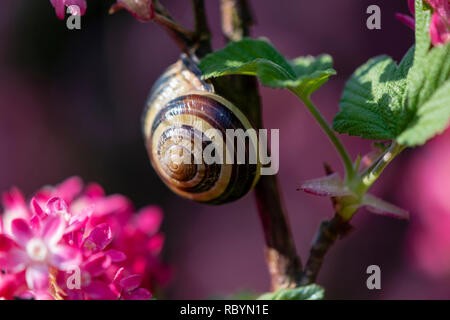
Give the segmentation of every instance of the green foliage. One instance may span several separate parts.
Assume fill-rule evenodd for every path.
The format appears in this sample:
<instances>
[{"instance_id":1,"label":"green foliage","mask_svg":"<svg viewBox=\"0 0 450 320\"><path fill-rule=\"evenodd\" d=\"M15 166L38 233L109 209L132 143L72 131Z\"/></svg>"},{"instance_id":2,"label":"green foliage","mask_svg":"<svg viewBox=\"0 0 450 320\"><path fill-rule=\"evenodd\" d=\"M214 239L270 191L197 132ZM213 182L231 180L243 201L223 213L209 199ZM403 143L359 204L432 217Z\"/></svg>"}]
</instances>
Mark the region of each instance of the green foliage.
<instances>
[{"instance_id":1,"label":"green foliage","mask_svg":"<svg viewBox=\"0 0 450 320\"><path fill-rule=\"evenodd\" d=\"M420 1L416 1L416 45L410 49L398 66L390 57L382 56L372 59L356 70L347 83L340 102L340 111L336 116L333 123L334 129L339 132L370 139L397 140L398 143L409 146L421 145L431 138L445 129L448 124L450 116L450 44L438 46L430 50L430 39L428 30L430 18L430 10Z\"/></svg>"},{"instance_id":2,"label":"green foliage","mask_svg":"<svg viewBox=\"0 0 450 320\"><path fill-rule=\"evenodd\" d=\"M397 140L400 144L411 146L424 144L427 140L444 131L448 125L450 117L450 43L445 46L435 48L428 54L428 58L414 71L414 76L415 80L408 83L408 98L406 102L406 107L408 111L412 113L409 123ZM426 63L427 60L434 63Z\"/></svg>"},{"instance_id":3,"label":"green foliage","mask_svg":"<svg viewBox=\"0 0 450 320\"><path fill-rule=\"evenodd\" d=\"M324 289L316 284L311 284L311 285L299 287L292 289L281 289L273 293L266 293L260 296L257 300L322 300L324 297Z\"/></svg>"},{"instance_id":4,"label":"green foliage","mask_svg":"<svg viewBox=\"0 0 450 320\"><path fill-rule=\"evenodd\" d=\"M430 8L421 0L415 0L415 40L417 48L415 55L415 60L421 59L426 56L430 46L431 40L429 32L429 29L432 12Z\"/></svg>"},{"instance_id":5,"label":"green foliage","mask_svg":"<svg viewBox=\"0 0 450 320\"><path fill-rule=\"evenodd\" d=\"M287 87L303 96L309 96L327 82L330 76L336 74L336 71L332 68L333 64L332 56L325 54L315 57L311 56L299 57L290 61L290 63L296 75L296 81Z\"/></svg>"},{"instance_id":6,"label":"green foliage","mask_svg":"<svg viewBox=\"0 0 450 320\"><path fill-rule=\"evenodd\" d=\"M399 67L390 57L384 56L380 56L372 59L357 69L347 83L340 102L341 111L336 116L333 123L334 129L339 132L371 139L393 139L401 132L401 128L406 125L407 116L403 107L403 98L406 90L406 78L408 70L408 62L412 56L412 48L405 57Z\"/></svg>"},{"instance_id":7,"label":"green foliage","mask_svg":"<svg viewBox=\"0 0 450 320\"><path fill-rule=\"evenodd\" d=\"M402 145L413 146L422 144L446 128L450 117L450 43L430 49L429 27L431 16L431 10L422 0L416 0L416 44L408 52L398 66L390 57L380 56L372 59L357 69L347 83L340 102L340 111L334 119L333 126L336 131L375 140L395 140ZM328 55L301 57L288 61L266 40L246 38L240 41L230 43L223 49L206 56L199 65L205 79L233 74L257 76L264 86L289 89L304 101L308 101L309 96L327 82L330 76L336 74L332 66L332 58Z\"/></svg>"},{"instance_id":8,"label":"green foliage","mask_svg":"<svg viewBox=\"0 0 450 320\"><path fill-rule=\"evenodd\" d=\"M200 61L199 67L205 79L227 75L246 75L257 76L263 85L278 88L288 88L305 96L309 96L311 94L326 82L330 76L336 73L332 66L332 58L328 55L322 55L318 57L300 57L293 60L286 60L268 41L246 38L237 42L232 42L223 49L210 54Z\"/></svg>"}]
</instances>

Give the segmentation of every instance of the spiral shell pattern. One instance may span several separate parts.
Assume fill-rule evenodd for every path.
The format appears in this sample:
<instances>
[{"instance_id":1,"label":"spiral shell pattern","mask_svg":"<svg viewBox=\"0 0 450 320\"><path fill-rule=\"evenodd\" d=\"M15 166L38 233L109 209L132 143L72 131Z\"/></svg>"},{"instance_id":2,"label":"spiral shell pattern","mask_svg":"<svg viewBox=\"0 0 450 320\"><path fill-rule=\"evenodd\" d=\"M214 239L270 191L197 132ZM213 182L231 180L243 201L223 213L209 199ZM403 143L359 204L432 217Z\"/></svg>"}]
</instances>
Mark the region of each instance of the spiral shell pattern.
<instances>
[{"instance_id":1,"label":"spiral shell pattern","mask_svg":"<svg viewBox=\"0 0 450 320\"><path fill-rule=\"evenodd\" d=\"M244 144L246 160L244 163L237 163L237 143L227 144L227 129L241 129L245 132L253 127L242 112L227 100L213 93L212 85L202 80L195 64L185 56L169 68L155 84L150 95L143 118L143 126L147 149L152 165L165 184L173 191L183 197L196 201L213 204L220 204L236 200L250 191L259 179L259 161L250 164L248 155L252 152L257 155L258 142L256 136L247 137ZM211 162L205 158L205 153L223 161ZM227 154L232 161L227 163Z\"/></svg>"}]
</instances>

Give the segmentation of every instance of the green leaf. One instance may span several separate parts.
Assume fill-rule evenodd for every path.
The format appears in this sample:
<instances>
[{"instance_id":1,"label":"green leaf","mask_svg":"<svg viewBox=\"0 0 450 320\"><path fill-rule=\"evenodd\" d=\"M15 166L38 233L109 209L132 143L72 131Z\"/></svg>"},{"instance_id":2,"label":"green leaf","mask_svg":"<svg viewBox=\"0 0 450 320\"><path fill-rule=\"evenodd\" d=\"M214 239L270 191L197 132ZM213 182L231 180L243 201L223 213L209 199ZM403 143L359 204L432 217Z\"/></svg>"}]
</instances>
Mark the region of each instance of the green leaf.
<instances>
[{"instance_id":1,"label":"green leaf","mask_svg":"<svg viewBox=\"0 0 450 320\"><path fill-rule=\"evenodd\" d=\"M336 74L336 71L332 68L333 64L332 56L324 54L317 57L310 56L300 57L290 61L290 63L296 75L296 80L292 83L286 85L292 90L300 93L300 95L309 96L327 82L330 76Z\"/></svg>"},{"instance_id":2,"label":"green leaf","mask_svg":"<svg viewBox=\"0 0 450 320\"><path fill-rule=\"evenodd\" d=\"M429 32L429 28L432 14L431 8L427 6L423 0L415 0L415 40L417 49L415 53L415 60L423 59L426 55L430 46L431 40Z\"/></svg>"},{"instance_id":3,"label":"green leaf","mask_svg":"<svg viewBox=\"0 0 450 320\"><path fill-rule=\"evenodd\" d=\"M445 130L449 123L450 115L450 91L448 88L448 82L450 78L450 43L435 47L430 50L431 41L429 33L429 29L431 17L431 8L422 1L416 1L415 6L416 14L415 18L416 22L416 48L414 58L414 63L407 77L407 91L404 107L409 114L408 124L397 138L398 143L410 146L422 145L431 138Z\"/></svg>"},{"instance_id":4,"label":"green leaf","mask_svg":"<svg viewBox=\"0 0 450 320\"><path fill-rule=\"evenodd\" d=\"M429 139L445 130L449 123L450 115L450 92L448 82L450 78L450 43L435 47L430 50L429 24L431 15L429 7L421 1L416 1L416 45L410 49L398 67L390 57L383 56L372 59L356 70L346 85L340 103L341 110L334 119L333 126L336 131L366 138L380 140L396 140L400 144L412 147L423 144Z\"/></svg>"},{"instance_id":5,"label":"green leaf","mask_svg":"<svg viewBox=\"0 0 450 320\"><path fill-rule=\"evenodd\" d=\"M450 42L445 45L434 47L423 59L419 59L415 62L408 75L406 96L404 102L404 107L409 116L407 120L407 125L402 128L402 132L396 138L398 143L412 147L422 145L428 140L445 130L449 124L450 116L450 92L449 88L450 74Z\"/></svg>"},{"instance_id":6,"label":"green leaf","mask_svg":"<svg viewBox=\"0 0 450 320\"><path fill-rule=\"evenodd\" d=\"M396 140L401 144L412 146L421 145L434 136L443 132L448 127L450 116L450 80L448 80L433 93L433 94L418 110L414 119L408 127Z\"/></svg>"},{"instance_id":7,"label":"green leaf","mask_svg":"<svg viewBox=\"0 0 450 320\"><path fill-rule=\"evenodd\" d=\"M346 85L340 103L341 110L336 116L333 122L333 128L340 133L348 133L349 135L372 139L393 139L400 133L401 127L406 125L407 116L403 108L403 97L405 93L406 85L406 78L414 51L412 49L406 54L399 67L390 57L384 56L380 56L372 59L356 70Z\"/></svg>"},{"instance_id":8,"label":"green leaf","mask_svg":"<svg viewBox=\"0 0 450 320\"><path fill-rule=\"evenodd\" d=\"M307 96L311 94L327 81L330 76L336 73L332 68L332 61L331 57L327 55L323 55L316 58L310 56L297 58L291 61L286 60L270 43L265 40L259 40L247 38L240 41L229 43L225 48L210 54L200 61L199 67L205 79L227 75L246 75L257 76L263 85L271 87L282 88L288 88Z\"/></svg>"},{"instance_id":9,"label":"green leaf","mask_svg":"<svg viewBox=\"0 0 450 320\"><path fill-rule=\"evenodd\" d=\"M267 293L260 296L257 300L322 300L324 297L324 289L316 284L311 284L311 285L299 287L292 289L281 289L273 293Z\"/></svg>"}]
</instances>

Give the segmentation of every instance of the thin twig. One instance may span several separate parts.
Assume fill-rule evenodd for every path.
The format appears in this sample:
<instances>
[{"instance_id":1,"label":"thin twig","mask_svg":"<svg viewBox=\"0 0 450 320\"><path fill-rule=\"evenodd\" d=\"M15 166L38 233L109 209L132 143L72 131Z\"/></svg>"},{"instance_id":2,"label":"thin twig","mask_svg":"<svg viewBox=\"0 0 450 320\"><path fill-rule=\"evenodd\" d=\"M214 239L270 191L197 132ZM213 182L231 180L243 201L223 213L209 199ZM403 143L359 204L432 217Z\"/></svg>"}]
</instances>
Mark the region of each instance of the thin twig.
<instances>
[{"instance_id":1,"label":"thin twig","mask_svg":"<svg viewBox=\"0 0 450 320\"><path fill-rule=\"evenodd\" d=\"M332 197L331 199L335 213L334 217L329 221L323 221L320 226L311 246L310 253L301 278L300 284L305 285L310 284L315 282L323 262L325 256L329 249L338 238L342 238L349 234L353 229L353 227L337 213L340 208L339 198ZM329 165L325 164L325 170L327 175L333 174L333 171Z\"/></svg>"},{"instance_id":2,"label":"thin twig","mask_svg":"<svg viewBox=\"0 0 450 320\"><path fill-rule=\"evenodd\" d=\"M278 188L276 175L266 175L261 177L255 189L256 199L260 218L263 227L266 245L265 255L272 282L272 287L275 291L280 288L296 287L299 283L302 272L301 261L297 255L295 245L287 219L283 205L280 200L281 195Z\"/></svg>"},{"instance_id":3,"label":"thin twig","mask_svg":"<svg viewBox=\"0 0 450 320\"><path fill-rule=\"evenodd\" d=\"M204 3L204 0L192 0L193 9L195 21L195 33L183 27L175 21L166 8L157 0L152 0L155 12L154 21L163 27L169 34L182 51L190 55L194 54L200 58L211 52L211 48L210 39L211 37L207 20Z\"/></svg>"},{"instance_id":4,"label":"thin twig","mask_svg":"<svg viewBox=\"0 0 450 320\"><path fill-rule=\"evenodd\" d=\"M266 260L271 277L272 289L276 290L280 288L295 287L299 282L302 270L301 261L297 255L295 245L284 208L281 199L276 176L262 176L255 188L255 192L260 219L263 227L266 247ZM256 78L245 76L234 76L230 77L222 77L215 80L215 87L219 93L226 97L238 106L249 118L256 128L262 128L262 114L261 105ZM221 0L222 20L222 30L227 40L237 41L249 35L249 29L253 21L248 4L246 0Z\"/></svg>"},{"instance_id":5,"label":"thin twig","mask_svg":"<svg viewBox=\"0 0 450 320\"><path fill-rule=\"evenodd\" d=\"M325 256L329 249L339 237L342 238L350 232L348 231L352 229L348 222L343 219L340 215L336 214L330 221L323 221L320 226L318 231L314 239L310 250L310 254L305 267L300 283L302 285L307 285L315 282Z\"/></svg>"},{"instance_id":6,"label":"thin twig","mask_svg":"<svg viewBox=\"0 0 450 320\"><path fill-rule=\"evenodd\" d=\"M328 137L331 143L333 144L341 158L345 168L346 174L346 179L351 178L355 175L355 171L351 158L348 153L346 149L339 138L329 125L320 112L308 96L304 96L294 90L293 91L303 102L308 110L311 114L316 120Z\"/></svg>"},{"instance_id":7,"label":"thin twig","mask_svg":"<svg viewBox=\"0 0 450 320\"><path fill-rule=\"evenodd\" d=\"M195 38L196 37L195 33L183 27L175 21L169 13L161 3L157 0L152 0L155 12L154 21L163 27L169 34L174 41L178 46L180 50L188 54L192 53L193 48L194 48L196 43Z\"/></svg>"},{"instance_id":8,"label":"thin twig","mask_svg":"<svg viewBox=\"0 0 450 320\"><path fill-rule=\"evenodd\" d=\"M155 13L154 21L163 27L169 34L178 46L182 52L189 54L194 44L194 34L189 32L185 29L184 29L173 21L159 14Z\"/></svg>"},{"instance_id":9,"label":"thin twig","mask_svg":"<svg viewBox=\"0 0 450 320\"><path fill-rule=\"evenodd\" d=\"M195 35L198 46L195 53L196 53L197 57L201 58L212 51L210 39L211 37L210 31L207 19L206 11L204 3L204 0L191 0L193 8L195 23Z\"/></svg>"}]
</instances>

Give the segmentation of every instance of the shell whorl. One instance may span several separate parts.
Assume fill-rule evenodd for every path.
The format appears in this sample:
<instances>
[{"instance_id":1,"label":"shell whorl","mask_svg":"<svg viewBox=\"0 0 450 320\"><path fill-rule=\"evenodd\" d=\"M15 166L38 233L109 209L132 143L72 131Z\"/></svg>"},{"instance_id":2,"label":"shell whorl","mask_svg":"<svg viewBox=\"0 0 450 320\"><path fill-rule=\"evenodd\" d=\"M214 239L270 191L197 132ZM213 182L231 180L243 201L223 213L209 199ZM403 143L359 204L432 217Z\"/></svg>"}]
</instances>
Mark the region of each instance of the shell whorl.
<instances>
[{"instance_id":1,"label":"shell whorl","mask_svg":"<svg viewBox=\"0 0 450 320\"><path fill-rule=\"evenodd\" d=\"M186 57L182 57L179 61L167 69L155 84L150 95L143 118L143 126L147 149L152 164L155 170L167 186L176 193L186 198L204 203L219 204L228 202L238 199L251 190L258 180L260 166L259 161L253 165L247 162L240 164L236 163L236 145L230 146L226 144L226 137L227 129L241 129L245 131L252 128L251 124L242 112L227 100L213 93L214 89L211 84L201 80L199 72L194 63ZM212 154L226 160L226 152L233 156L234 163L208 163L203 157L205 150L213 150ZM258 142L256 136L246 139L245 148L246 157L251 152L257 153Z\"/></svg>"},{"instance_id":2,"label":"shell whorl","mask_svg":"<svg viewBox=\"0 0 450 320\"><path fill-rule=\"evenodd\" d=\"M142 126L144 130L144 134L147 138L149 133L148 131L151 127L151 124L157 113L171 100L190 91L195 90L209 92L214 92L213 86L205 81L201 80L201 72L193 61L185 55L183 54L178 61L169 67L158 79L152 88L143 113L142 122Z\"/></svg>"}]
</instances>

